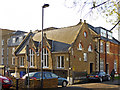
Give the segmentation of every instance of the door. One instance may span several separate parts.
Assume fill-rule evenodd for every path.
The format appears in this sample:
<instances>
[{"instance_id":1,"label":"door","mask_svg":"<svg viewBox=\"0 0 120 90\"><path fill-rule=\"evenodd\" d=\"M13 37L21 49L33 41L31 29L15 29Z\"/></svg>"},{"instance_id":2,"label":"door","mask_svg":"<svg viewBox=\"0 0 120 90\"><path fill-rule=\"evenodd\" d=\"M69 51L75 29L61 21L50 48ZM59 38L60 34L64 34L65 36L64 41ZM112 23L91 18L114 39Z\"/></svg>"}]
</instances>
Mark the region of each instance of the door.
<instances>
[{"instance_id":1,"label":"door","mask_svg":"<svg viewBox=\"0 0 120 90\"><path fill-rule=\"evenodd\" d=\"M110 73L109 72L109 68L107 67L109 67L107 63L106 65L106 74Z\"/></svg>"},{"instance_id":2,"label":"door","mask_svg":"<svg viewBox=\"0 0 120 90\"><path fill-rule=\"evenodd\" d=\"M90 63L90 73L93 72L93 63Z\"/></svg>"}]
</instances>

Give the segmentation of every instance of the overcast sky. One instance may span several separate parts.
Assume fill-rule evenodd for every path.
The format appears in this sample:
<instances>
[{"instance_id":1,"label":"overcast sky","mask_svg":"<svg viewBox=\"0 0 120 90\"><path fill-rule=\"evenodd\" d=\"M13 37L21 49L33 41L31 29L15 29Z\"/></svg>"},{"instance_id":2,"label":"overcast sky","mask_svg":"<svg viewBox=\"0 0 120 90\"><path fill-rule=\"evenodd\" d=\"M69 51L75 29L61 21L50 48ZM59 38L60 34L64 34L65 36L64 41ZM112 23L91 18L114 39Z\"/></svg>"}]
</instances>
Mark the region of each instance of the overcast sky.
<instances>
[{"instance_id":1,"label":"overcast sky","mask_svg":"<svg viewBox=\"0 0 120 90\"><path fill-rule=\"evenodd\" d=\"M50 6L44 9L44 28L52 27L56 27L60 28L61 27L65 27L75 25L80 21L80 19L86 20L86 22L96 27L99 26L101 26L107 29L111 29L112 27L113 26L109 23L106 23L106 20L101 17L97 18L94 18L94 14L91 18L88 14L85 18L85 16L88 11L86 10L83 11L83 16L79 14L81 13L77 11L79 10L78 8L80 7L72 8L67 8L65 2L67 0L0 0L0 28L5 29L16 30L20 30L29 32L31 30L33 31L38 29L41 30L42 16L42 5L45 3L49 4ZM117 36L116 31L115 31L113 35L116 36ZM68 6L71 6L71 3L69 3ZM68 0L70 1L72 0Z\"/></svg>"}]
</instances>

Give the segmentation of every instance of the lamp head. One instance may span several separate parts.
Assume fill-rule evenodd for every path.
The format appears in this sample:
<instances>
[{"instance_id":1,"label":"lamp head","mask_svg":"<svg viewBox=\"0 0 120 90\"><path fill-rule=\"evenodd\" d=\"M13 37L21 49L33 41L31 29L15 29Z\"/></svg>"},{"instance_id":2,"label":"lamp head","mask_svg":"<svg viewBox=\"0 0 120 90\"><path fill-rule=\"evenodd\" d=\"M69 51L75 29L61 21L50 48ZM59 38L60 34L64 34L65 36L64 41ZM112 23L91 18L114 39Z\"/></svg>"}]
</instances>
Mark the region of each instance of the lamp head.
<instances>
[{"instance_id":1,"label":"lamp head","mask_svg":"<svg viewBox=\"0 0 120 90\"><path fill-rule=\"evenodd\" d=\"M41 7L44 8L49 7L49 4L45 4Z\"/></svg>"}]
</instances>

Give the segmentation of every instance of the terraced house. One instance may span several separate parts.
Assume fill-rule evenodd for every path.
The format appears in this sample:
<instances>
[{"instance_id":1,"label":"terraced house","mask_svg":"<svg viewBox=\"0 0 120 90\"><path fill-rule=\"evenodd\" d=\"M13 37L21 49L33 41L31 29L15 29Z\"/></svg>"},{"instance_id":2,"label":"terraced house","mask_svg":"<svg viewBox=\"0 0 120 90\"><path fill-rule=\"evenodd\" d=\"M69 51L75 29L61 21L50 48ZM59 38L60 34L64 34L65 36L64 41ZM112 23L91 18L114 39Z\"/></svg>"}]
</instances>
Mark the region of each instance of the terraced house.
<instances>
[{"instance_id":1,"label":"terraced house","mask_svg":"<svg viewBox=\"0 0 120 90\"><path fill-rule=\"evenodd\" d=\"M3 75L4 75L4 74L7 70L7 68L6 68L8 64L8 58L9 58L8 56L9 52L8 54L9 47L8 49L8 44L9 38L13 35L10 33L15 32L14 30L2 29L0 29L0 74Z\"/></svg>"},{"instance_id":2,"label":"terraced house","mask_svg":"<svg viewBox=\"0 0 120 90\"><path fill-rule=\"evenodd\" d=\"M78 72L85 72L89 73L96 70L96 53L94 49L95 49L96 43L93 37L97 35L98 34L94 33L91 29L89 29L87 24L85 20L83 24L81 21L77 24L77 25L69 27L61 28L49 28L44 30L43 41L43 48L44 46L43 53L43 70L46 71L51 71L59 75L64 77L71 76L73 71ZM21 73L19 72L23 71L27 72L28 64L26 54L26 45L28 44L29 46L30 72L35 71L40 71L41 69L41 46L41 31L37 31L39 32L31 32L26 36L21 44L17 47L15 52L16 58L16 72ZM25 59L20 59L20 58L24 58ZM21 65L22 62L22 67Z\"/></svg>"},{"instance_id":3,"label":"terraced house","mask_svg":"<svg viewBox=\"0 0 120 90\"><path fill-rule=\"evenodd\" d=\"M108 30L104 28L100 27L94 27L90 25L88 25L96 34L100 35L99 41L97 46L98 48L97 47L98 52L100 52L98 56L101 56L97 58L98 60L97 59L98 63L97 61L98 65L100 62L100 71L107 71L105 72L110 74L113 68L114 70L115 68L116 74L119 74L120 72L120 68L119 64L120 60L120 51L119 53L120 46L120 42L117 40L112 36L112 32L111 32Z\"/></svg>"},{"instance_id":4,"label":"terraced house","mask_svg":"<svg viewBox=\"0 0 120 90\"><path fill-rule=\"evenodd\" d=\"M0 67L1 73L0 74L4 75L8 73L14 73L15 71L14 72L15 68L15 57L14 52L16 48L21 42L25 36L25 33L27 32L19 31L18 29L18 31L3 29L1 29L1 35L2 33L1 38L2 36L1 41L1 46L0 51L1 49L1 56L0 54L1 58L1 62Z\"/></svg>"}]
</instances>

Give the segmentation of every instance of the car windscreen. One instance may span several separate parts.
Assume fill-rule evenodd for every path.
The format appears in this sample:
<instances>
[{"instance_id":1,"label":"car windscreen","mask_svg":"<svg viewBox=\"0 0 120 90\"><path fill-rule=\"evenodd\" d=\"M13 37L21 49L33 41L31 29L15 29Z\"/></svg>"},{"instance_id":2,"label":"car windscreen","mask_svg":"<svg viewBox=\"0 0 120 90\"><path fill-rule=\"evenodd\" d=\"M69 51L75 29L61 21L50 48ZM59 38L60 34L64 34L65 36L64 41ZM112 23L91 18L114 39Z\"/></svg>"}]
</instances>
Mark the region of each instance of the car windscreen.
<instances>
[{"instance_id":1,"label":"car windscreen","mask_svg":"<svg viewBox=\"0 0 120 90\"><path fill-rule=\"evenodd\" d=\"M32 72L34 73L29 73L29 77L31 77L37 72ZM28 72L26 75L21 78L24 79L27 77L28 77Z\"/></svg>"}]
</instances>

